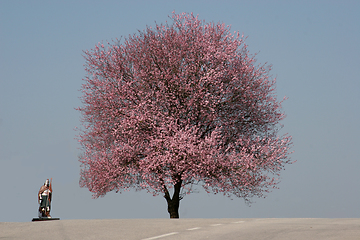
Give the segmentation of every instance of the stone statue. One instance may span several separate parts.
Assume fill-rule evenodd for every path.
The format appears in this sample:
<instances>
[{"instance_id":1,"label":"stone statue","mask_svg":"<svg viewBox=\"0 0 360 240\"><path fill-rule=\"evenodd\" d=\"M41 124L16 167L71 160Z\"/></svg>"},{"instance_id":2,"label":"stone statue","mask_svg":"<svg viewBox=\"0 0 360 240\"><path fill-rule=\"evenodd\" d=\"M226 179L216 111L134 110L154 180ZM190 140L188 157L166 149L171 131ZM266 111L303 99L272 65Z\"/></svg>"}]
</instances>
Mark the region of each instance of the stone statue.
<instances>
[{"instance_id":1,"label":"stone statue","mask_svg":"<svg viewBox=\"0 0 360 240\"><path fill-rule=\"evenodd\" d=\"M40 189L38 193L39 210L39 218L51 218L50 214L51 206L52 191L51 180L50 183L48 178Z\"/></svg>"}]
</instances>

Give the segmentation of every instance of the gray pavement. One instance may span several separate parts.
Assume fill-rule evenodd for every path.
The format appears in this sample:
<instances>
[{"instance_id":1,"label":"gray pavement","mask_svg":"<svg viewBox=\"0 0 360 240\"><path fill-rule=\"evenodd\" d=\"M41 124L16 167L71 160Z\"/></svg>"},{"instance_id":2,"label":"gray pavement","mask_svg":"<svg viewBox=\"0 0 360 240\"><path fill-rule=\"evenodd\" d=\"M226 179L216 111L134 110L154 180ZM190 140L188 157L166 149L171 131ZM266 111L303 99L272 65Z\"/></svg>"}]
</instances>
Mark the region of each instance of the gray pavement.
<instances>
[{"instance_id":1,"label":"gray pavement","mask_svg":"<svg viewBox=\"0 0 360 240\"><path fill-rule=\"evenodd\" d=\"M287 218L263 219L258 219L116 219L94 220L64 220L40 222L0 222L0 239L45 239L57 240L80 239L107 239L146 240L161 239L159 240L178 239L189 239L193 240L206 239L219 239L223 240L234 239L278 239L276 240L289 239L294 240L299 239L314 240L329 239L360 240L360 219L325 219Z\"/></svg>"}]
</instances>

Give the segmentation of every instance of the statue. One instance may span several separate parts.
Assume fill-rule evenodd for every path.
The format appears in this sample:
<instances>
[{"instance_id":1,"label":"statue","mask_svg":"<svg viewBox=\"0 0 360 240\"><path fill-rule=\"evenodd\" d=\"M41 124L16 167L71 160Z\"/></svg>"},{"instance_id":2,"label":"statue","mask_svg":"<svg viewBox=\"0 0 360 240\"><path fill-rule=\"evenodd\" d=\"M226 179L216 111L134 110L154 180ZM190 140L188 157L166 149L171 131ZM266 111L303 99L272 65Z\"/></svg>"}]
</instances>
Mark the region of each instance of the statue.
<instances>
[{"instance_id":1,"label":"statue","mask_svg":"<svg viewBox=\"0 0 360 240\"><path fill-rule=\"evenodd\" d=\"M41 221L56 220L60 220L60 218L54 218L50 216L51 205L52 199L52 195L53 191L52 190L52 177L51 180L47 179L44 184L40 189L38 193L38 201L39 205L38 214L38 218L33 218L32 221Z\"/></svg>"},{"instance_id":2,"label":"statue","mask_svg":"<svg viewBox=\"0 0 360 240\"><path fill-rule=\"evenodd\" d=\"M52 189L51 183L52 179L49 183L49 179L47 179L44 184L40 189L38 193L39 210L39 218L51 218L50 213L51 207Z\"/></svg>"}]
</instances>

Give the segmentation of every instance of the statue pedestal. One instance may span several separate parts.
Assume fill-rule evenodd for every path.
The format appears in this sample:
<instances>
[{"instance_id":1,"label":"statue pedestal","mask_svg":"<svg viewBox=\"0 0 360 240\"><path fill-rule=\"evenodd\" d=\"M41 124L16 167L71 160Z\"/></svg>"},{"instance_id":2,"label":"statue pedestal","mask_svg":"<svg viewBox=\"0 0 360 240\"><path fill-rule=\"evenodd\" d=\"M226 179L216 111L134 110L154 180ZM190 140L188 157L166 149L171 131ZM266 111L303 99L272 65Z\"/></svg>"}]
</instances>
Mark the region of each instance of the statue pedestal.
<instances>
[{"instance_id":1,"label":"statue pedestal","mask_svg":"<svg viewBox=\"0 0 360 240\"><path fill-rule=\"evenodd\" d=\"M47 221L56 220L60 220L60 218L51 218L44 217L40 218L33 218L32 221Z\"/></svg>"}]
</instances>

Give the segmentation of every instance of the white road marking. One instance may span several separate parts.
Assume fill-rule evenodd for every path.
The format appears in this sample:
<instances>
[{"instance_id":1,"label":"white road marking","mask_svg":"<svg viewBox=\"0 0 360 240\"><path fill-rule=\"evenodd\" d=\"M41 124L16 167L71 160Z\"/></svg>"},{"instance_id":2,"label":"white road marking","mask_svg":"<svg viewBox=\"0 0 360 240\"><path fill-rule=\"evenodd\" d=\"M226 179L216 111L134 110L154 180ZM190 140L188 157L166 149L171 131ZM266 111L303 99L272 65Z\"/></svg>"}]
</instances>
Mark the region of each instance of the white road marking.
<instances>
[{"instance_id":1,"label":"white road marking","mask_svg":"<svg viewBox=\"0 0 360 240\"><path fill-rule=\"evenodd\" d=\"M219 226L223 224L221 224L213 224L210 226Z\"/></svg>"},{"instance_id":2,"label":"white road marking","mask_svg":"<svg viewBox=\"0 0 360 240\"><path fill-rule=\"evenodd\" d=\"M237 222L231 222L234 223L243 223L245 221L239 221Z\"/></svg>"},{"instance_id":3,"label":"white road marking","mask_svg":"<svg viewBox=\"0 0 360 240\"><path fill-rule=\"evenodd\" d=\"M177 232L174 232L170 233L161 235L148 238L142 239L145 240L149 240L158 239L164 237L174 235L179 233Z\"/></svg>"},{"instance_id":4,"label":"white road marking","mask_svg":"<svg viewBox=\"0 0 360 240\"><path fill-rule=\"evenodd\" d=\"M191 228L186 230L192 231L193 230L197 230L201 228L199 227L194 227L196 228Z\"/></svg>"}]
</instances>

